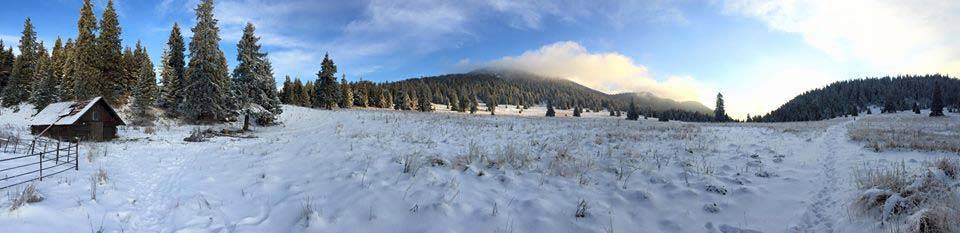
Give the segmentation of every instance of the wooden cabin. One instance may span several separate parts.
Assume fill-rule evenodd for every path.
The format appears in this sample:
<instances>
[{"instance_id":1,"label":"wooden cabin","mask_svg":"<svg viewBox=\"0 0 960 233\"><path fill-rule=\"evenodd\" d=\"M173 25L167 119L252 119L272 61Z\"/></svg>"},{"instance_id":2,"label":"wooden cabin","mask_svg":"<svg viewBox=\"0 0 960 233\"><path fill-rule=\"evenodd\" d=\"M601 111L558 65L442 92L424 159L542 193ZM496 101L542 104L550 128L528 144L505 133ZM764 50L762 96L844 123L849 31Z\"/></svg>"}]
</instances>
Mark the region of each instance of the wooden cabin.
<instances>
[{"instance_id":1,"label":"wooden cabin","mask_svg":"<svg viewBox=\"0 0 960 233\"><path fill-rule=\"evenodd\" d=\"M103 141L112 139L117 137L117 126L125 124L115 110L100 97L96 97L88 100L61 102L51 104L46 107L35 115L30 122L32 134L47 137L65 140L82 140Z\"/></svg>"}]
</instances>

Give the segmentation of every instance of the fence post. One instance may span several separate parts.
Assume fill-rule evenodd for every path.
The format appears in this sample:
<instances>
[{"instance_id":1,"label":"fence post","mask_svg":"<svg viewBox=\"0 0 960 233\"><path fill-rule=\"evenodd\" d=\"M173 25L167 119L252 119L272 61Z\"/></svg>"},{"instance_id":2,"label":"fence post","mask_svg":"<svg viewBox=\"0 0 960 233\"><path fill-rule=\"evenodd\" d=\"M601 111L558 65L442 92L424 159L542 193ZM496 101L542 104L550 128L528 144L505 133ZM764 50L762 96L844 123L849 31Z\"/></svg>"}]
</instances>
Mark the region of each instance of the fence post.
<instances>
[{"instance_id":1,"label":"fence post","mask_svg":"<svg viewBox=\"0 0 960 233\"><path fill-rule=\"evenodd\" d=\"M43 178L43 174L42 172L43 168L42 164L43 160L42 152L40 156L38 156L40 160L39 163L39 168L40 166L39 173L39 179L41 182ZM34 151L33 147L35 146L36 141L36 139L34 139L33 144L34 146L31 146L31 152L30 154L32 155Z\"/></svg>"},{"instance_id":2,"label":"fence post","mask_svg":"<svg viewBox=\"0 0 960 233\"><path fill-rule=\"evenodd\" d=\"M75 170L79 171L79 141L80 143L79 137L76 141L75 146Z\"/></svg>"},{"instance_id":3,"label":"fence post","mask_svg":"<svg viewBox=\"0 0 960 233\"><path fill-rule=\"evenodd\" d=\"M57 140L56 151L56 155L55 160L56 164L59 164L60 151L61 147L61 141L59 140Z\"/></svg>"}]
</instances>

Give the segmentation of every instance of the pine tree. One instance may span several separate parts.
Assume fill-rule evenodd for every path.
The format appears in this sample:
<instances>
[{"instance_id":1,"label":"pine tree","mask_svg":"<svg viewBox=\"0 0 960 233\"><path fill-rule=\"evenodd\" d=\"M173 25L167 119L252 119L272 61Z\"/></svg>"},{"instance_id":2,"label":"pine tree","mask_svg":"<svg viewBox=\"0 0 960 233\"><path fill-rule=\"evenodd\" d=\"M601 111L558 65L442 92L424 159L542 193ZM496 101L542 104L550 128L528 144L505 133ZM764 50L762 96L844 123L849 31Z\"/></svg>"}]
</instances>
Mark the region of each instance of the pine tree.
<instances>
[{"instance_id":1,"label":"pine tree","mask_svg":"<svg viewBox=\"0 0 960 233\"><path fill-rule=\"evenodd\" d=\"M494 96L492 95L491 94L486 103L485 102L487 110L491 115L495 115L496 108L498 104Z\"/></svg>"},{"instance_id":2,"label":"pine tree","mask_svg":"<svg viewBox=\"0 0 960 233\"><path fill-rule=\"evenodd\" d=\"M62 79L64 72L64 67L66 63L67 59L66 60L67 53L61 38L58 37L52 50L51 51L51 61L53 76L58 79L58 86L59 84L59 79Z\"/></svg>"},{"instance_id":3,"label":"pine tree","mask_svg":"<svg viewBox=\"0 0 960 233\"><path fill-rule=\"evenodd\" d=\"M213 15L214 9L213 0L203 0L196 10L197 24L192 30L193 34L189 48L191 54L186 73L187 80L185 100L180 111L188 120L207 121L225 120L233 114L230 108L229 79L225 56L219 48L220 37L217 22Z\"/></svg>"},{"instance_id":4,"label":"pine tree","mask_svg":"<svg viewBox=\"0 0 960 233\"><path fill-rule=\"evenodd\" d=\"M470 98L470 114L474 114L475 113L479 110L478 108L479 106L477 97L475 94L471 97Z\"/></svg>"},{"instance_id":5,"label":"pine tree","mask_svg":"<svg viewBox=\"0 0 960 233\"><path fill-rule=\"evenodd\" d=\"M290 94L291 103L290 104L298 106L305 106L306 104L306 100L304 99L305 87L301 80L298 77L294 82L292 90Z\"/></svg>"},{"instance_id":6,"label":"pine tree","mask_svg":"<svg viewBox=\"0 0 960 233\"><path fill-rule=\"evenodd\" d=\"M408 93L404 92L403 92L399 94L400 97L395 104L395 109L398 110L402 110L407 111L405 110L410 110L410 104L409 106L410 101L410 97Z\"/></svg>"},{"instance_id":7,"label":"pine tree","mask_svg":"<svg viewBox=\"0 0 960 233\"><path fill-rule=\"evenodd\" d=\"M324 58L321 64L321 69L317 74L316 89L317 92L314 106L320 108L331 110L337 105L337 100L339 99L337 81L335 75L337 72L337 68L332 59L330 59L329 54L325 54Z\"/></svg>"},{"instance_id":8,"label":"pine tree","mask_svg":"<svg viewBox=\"0 0 960 233\"><path fill-rule=\"evenodd\" d=\"M95 33L97 30L97 21L94 15L92 3L88 0L84 0L83 6L81 9L80 18L78 22L78 34L75 42L72 61L68 78L68 82L73 84L73 89L71 98L78 100L83 100L92 98L101 94L101 90L99 87L100 71L95 64L100 64L99 54L99 50Z\"/></svg>"},{"instance_id":9,"label":"pine tree","mask_svg":"<svg viewBox=\"0 0 960 233\"><path fill-rule=\"evenodd\" d=\"M116 12L114 8L113 0L109 0L101 18L99 36L96 42L96 46L99 50L99 57L94 64L99 70L100 76L95 78L99 95L110 103L119 105L125 102L131 91L131 86L135 81L133 76L125 77L124 67L122 67L122 47L121 30ZM136 73L136 71L127 71L130 73Z\"/></svg>"},{"instance_id":10,"label":"pine tree","mask_svg":"<svg viewBox=\"0 0 960 233\"><path fill-rule=\"evenodd\" d=\"M123 89L129 88L133 88L139 78L140 69L141 63L140 59L135 53L135 49L129 47L125 47L121 56L121 62L120 66L122 71L121 74L121 80L135 80L129 85L116 85L119 94L122 86ZM118 102L122 102L126 103L129 96L124 94L124 95L118 97Z\"/></svg>"},{"instance_id":11,"label":"pine tree","mask_svg":"<svg viewBox=\"0 0 960 233\"><path fill-rule=\"evenodd\" d=\"M556 114L553 106L552 101L547 100L547 106L546 117L555 117L555 113Z\"/></svg>"},{"instance_id":12,"label":"pine tree","mask_svg":"<svg viewBox=\"0 0 960 233\"><path fill-rule=\"evenodd\" d=\"M163 56L161 76L163 85L161 106L171 112L176 113L185 98L183 93L185 88L186 81L185 70L185 45L178 24L175 23L168 38Z\"/></svg>"},{"instance_id":13,"label":"pine tree","mask_svg":"<svg viewBox=\"0 0 960 233\"><path fill-rule=\"evenodd\" d=\"M4 90L9 80L12 70L15 57L12 51L12 48L8 49L4 44L2 40L0 40L0 93Z\"/></svg>"},{"instance_id":14,"label":"pine tree","mask_svg":"<svg viewBox=\"0 0 960 233\"><path fill-rule=\"evenodd\" d=\"M316 106L316 89L317 89L315 84L313 81L309 81L305 84L304 84L302 92L300 97L302 102L302 106L307 107L311 107Z\"/></svg>"},{"instance_id":15,"label":"pine tree","mask_svg":"<svg viewBox=\"0 0 960 233\"><path fill-rule=\"evenodd\" d=\"M432 96L431 98L431 93L425 90L419 92L418 101L417 100L418 111L423 112L429 112L433 111L433 108L431 102Z\"/></svg>"},{"instance_id":16,"label":"pine tree","mask_svg":"<svg viewBox=\"0 0 960 233\"><path fill-rule=\"evenodd\" d=\"M293 82L292 82L290 77L289 76L285 76L285 80L282 87L280 94L280 99L283 104L291 104L291 97L290 95L292 91L293 86Z\"/></svg>"},{"instance_id":17,"label":"pine tree","mask_svg":"<svg viewBox=\"0 0 960 233\"><path fill-rule=\"evenodd\" d=\"M134 54L136 60L139 64L139 68L137 74L137 81L133 88L133 102L132 109L138 120L134 122L141 124L149 124L148 122L152 121L152 117L149 112L150 107L155 105L159 90L158 89L156 79L156 75L153 69L153 64L145 48L141 46L140 42L138 40Z\"/></svg>"},{"instance_id":18,"label":"pine tree","mask_svg":"<svg viewBox=\"0 0 960 233\"><path fill-rule=\"evenodd\" d=\"M55 66L51 59L48 56L46 49L41 41L39 48L37 64L33 79L32 93L30 99L30 103L33 104L36 110L41 110L51 103L57 102L59 94L58 84L59 80L55 75Z\"/></svg>"},{"instance_id":19,"label":"pine tree","mask_svg":"<svg viewBox=\"0 0 960 233\"><path fill-rule=\"evenodd\" d=\"M253 106L259 106L270 112L270 115L256 115L259 124L264 125L273 123L281 112L280 100L276 91L275 82L273 77L272 66L267 57L267 54L260 51L261 47L259 43L259 39L255 34L255 28L252 23L247 23L242 37L238 44L238 52L237 56L238 64L233 73L233 87L236 94L238 103L244 111L244 123L245 129L249 124L249 116L260 113L251 112Z\"/></svg>"},{"instance_id":20,"label":"pine tree","mask_svg":"<svg viewBox=\"0 0 960 233\"><path fill-rule=\"evenodd\" d=\"M942 92L941 87L939 82L938 82L934 84L934 85L931 108L931 112L928 116L935 117L940 116L944 116L943 109L943 105Z\"/></svg>"},{"instance_id":21,"label":"pine tree","mask_svg":"<svg viewBox=\"0 0 960 233\"><path fill-rule=\"evenodd\" d=\"M639 110L634 101L632 99L628 107L627 112L626 120L639 120Z\"/></svg>"},{"instance_id":22,"label":"pine tree","mask_svg":"<svg viewBox=\"0 0 960 233\"><path fill-rule=\"evenodd\" d=\"M461 112L467 112L470 108L471 110L471 102L469 98L470 97L466 95L466 91L461 91L460 102L458 111Z\"/></svg>"},{"instance_id":23,"label":"pine tree","mask_svg":"<svg viewBox=\"0 0 960 233\"><path fill-rule=\"evenodd\" d=\"M393 108L393 93L391 93L388 91L384 91L383 96L384 94L383 103L383 108L388 108L386 109Z\"/></svg>"},{"instance_id":24,"label":"pine tree","mask_svg":"<svg viewBox=\"0 0 960 233\"><path fill-rule=\"evenodd\" d=\"M3 106L7 107L14 106L28 99L32 93L31 86L36 76L37 66L40 59L39 49L40 47L37 39L37 35L29 17L24 21L24 27L19 47L20 55L15 59L8 84L3 92Z\"/></svg>"},{"instance_id":25,"label":"pine tree","mask_svg":"<svg viewBox=\"0 0 960 233\"><path fill-rule=\"evenodd\" d=\"M340 87L341 87L341 97L339 103L340 107L343 108L351 108L353 105L354 99L353 94L353 90L350 84L346 79L345 73L344 75L342 75Z\"/></svg>"},{"instance_id":26,"label":"pine tree","mask_svg":"<svg viewBox=\"0 0 960 233\"><path fill-rule=\"evenodd\" d=\"M460 101L460 99L455 90L453 93L452 91L449 98L450 106L450 110L453 111L461 112Z\"/></svg>"},{"instance_id":27,"label":"pine tree","mask_svg":"<svg viewBox=\"0 0 960 233\"><path fill-rule=\"evenodd\" d=\"M64 62L62 66L61 66L63 73L61 77L61 94L60 99L63 100L72 99L72 98L75 87L72 77L74 77L76 72L76 67L73 66L77 57L76 54L76 47L73 39L68 39L64 47L64 54L63 52Z\"/></svg>"},{"instance_id":28,"label":"pine tree","mask_svg":"<svg viewBox=\"0 0 960 233\"><path fill-rule=\"evenodd\" d=\"M725 111L723 97L721 93L718 93L716 102L716 106L714 112L714 121L719 122L724 122L729 121L730 118L727 115Z\"/></svg>"}]
</instances>

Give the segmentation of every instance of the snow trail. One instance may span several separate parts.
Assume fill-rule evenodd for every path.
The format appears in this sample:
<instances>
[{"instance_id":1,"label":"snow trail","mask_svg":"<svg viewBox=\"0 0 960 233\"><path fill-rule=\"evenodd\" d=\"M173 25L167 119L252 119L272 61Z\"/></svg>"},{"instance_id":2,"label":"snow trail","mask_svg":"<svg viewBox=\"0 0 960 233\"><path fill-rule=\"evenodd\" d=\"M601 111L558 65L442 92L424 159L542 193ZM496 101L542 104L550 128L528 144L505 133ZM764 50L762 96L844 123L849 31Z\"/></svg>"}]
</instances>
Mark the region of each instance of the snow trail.
<instances>
[{"instance_id":1,"label":"snow trail","mask_svg":"<svg viewBox=\"0 0 960 233\"><path fill-rule=\"evenodd\" d=\"M847 121L843 123L831 126L815 141L814 151L818 154L817 161L819 170L816 177L810 180L815 184L819 184L819 188L809 200L799 224L793 228L792 232L815 233L831 233L836 231L835 227L842 216L845 201L837 199L843 191L846 184L846 176L842 176L841 172L848 171L848 166L841 162L842 156L850 156L854 153L849 152L859 150L859 148L851 148L849 144L843 142L848 141L847 134L847 127L852 121Z\"/></svg>"}]
</instances>

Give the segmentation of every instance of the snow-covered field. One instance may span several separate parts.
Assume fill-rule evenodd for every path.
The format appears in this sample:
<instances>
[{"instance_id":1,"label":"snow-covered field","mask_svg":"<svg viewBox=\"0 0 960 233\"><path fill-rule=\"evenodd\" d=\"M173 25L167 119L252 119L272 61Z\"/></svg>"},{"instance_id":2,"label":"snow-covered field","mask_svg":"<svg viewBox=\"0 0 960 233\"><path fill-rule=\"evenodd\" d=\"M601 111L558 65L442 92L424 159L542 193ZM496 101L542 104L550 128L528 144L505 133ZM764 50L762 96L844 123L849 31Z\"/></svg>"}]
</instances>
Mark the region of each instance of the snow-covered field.
<instances>
[{"instance_id":1,"label":"snow-covered field","mask_svg":"<svg viewBox=\"0 0 960 233\"><path fill-rule=\"evenodd\" d=\"M882 118L877 115L806 123L760 124L710 124L624 120L608 117L606 112L586 113L584 118L543 118L542 107L520 111L502 107L498 117L487 114L427 113L368 110L325 111L285 106L281 126L255 128L256 139L219 137L196 143L182 141L194 127L165 123L152 129L125 127L114 142L82 144L80 170L61 174L36 185L45 199L10 211L11 200L17 190L0 190L0 232L544 232L878 232L880 225L876 220L852 214L848 207L858 193L852 178L856 167L901 161L910 167L921 167L928 160L957 153L889 150L878 153L859 142L849 140L848 129L876 119L920 119L908 112ZM14 113L4 108L0 121L10 131L27 131L28 110ZM93 180L101 170L107 175L105 183ZM952 114L948 121L955 125L960 117Z\"/></svg>"}]
</instances>

